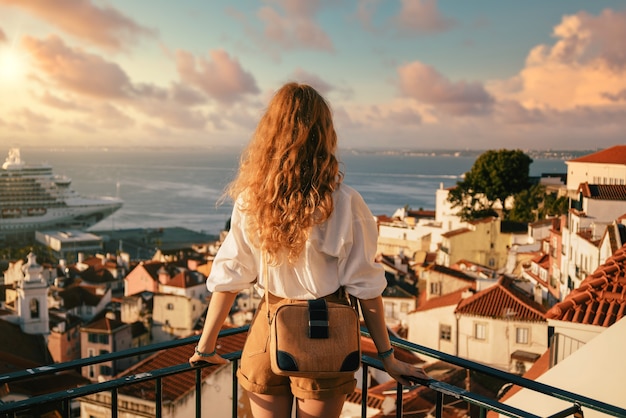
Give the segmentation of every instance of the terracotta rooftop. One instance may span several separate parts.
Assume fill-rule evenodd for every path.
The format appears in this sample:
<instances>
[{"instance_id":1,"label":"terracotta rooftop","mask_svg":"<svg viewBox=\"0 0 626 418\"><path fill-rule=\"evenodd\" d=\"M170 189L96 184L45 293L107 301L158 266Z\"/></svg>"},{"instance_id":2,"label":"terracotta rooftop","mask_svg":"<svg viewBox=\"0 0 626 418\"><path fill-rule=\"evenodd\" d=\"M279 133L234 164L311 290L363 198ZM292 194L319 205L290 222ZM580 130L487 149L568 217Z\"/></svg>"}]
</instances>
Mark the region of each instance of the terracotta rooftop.
<instances>
[{"instance_id":1,"label":"terracotta rooftop","mask_svg":"<svg viewBox=\"0 0 626 418\"><path fill-rule=\"evenodd\" d=\"M570 162L596 163L609 164L617 164L626 165L626 145L618 145L575 159L567 161Z\"/></svg>"},{"instance_id":2,"label":"terracotta rooftop","mask_svg":"<svg viewBox=\"0 0 626 418\"><path fill-rule=\"evenodd\" d=\"M613 324L626 315L626 244L617 251L602 265L593 273L585 278L577 289L572 290L568 296L561 302L552 307L546 314L546 318L576 323L602 326L607 327Z\"/></svg>"},{"instance_id":3,"label":"terracotta rooftop","mask_svg":"<svg viewBox=\"0 0 626 418\"><path fill-rule=\"evenodd\" d=\"M87 285L83 284L80 284L65 288L58 290L58 296L63 299L63 307L68 310L79 306L97 306L100 302L103 296L98 294L100 289L98 286Z\"/></svg>"},{"instance_id":4,"label":"terracotta rooftop","mask_svg":"<svg viewBox=\"0 0 626 418\"><path fill-rule=\"evenodd\" d=\"M513 280L503 275L495 285L479 292L472 296L461 301L455 312L456 313L495 318L507 318L522 321L531 321L538 322L545 321L545 315L546 309L540 304L536 302L529 296L514 285Z\"/></svg>"},{"instance_id":5,"label":"terracotta rooftop","mask_svg":"<svg viewBox=\"0 0 626 418\"><path fill-rule=\"evenodd\" d=\"M442 265L434 264L427 267L426 271L434 271L441 274L449 276L466 281L470 283L476 283L476 277L467 273L460 269L447 267Z\"/></svg>"},{"instance_id":6,"label":"terracotta rooftop","mask_svg":"<svg viewBox=\"0 0 626 418\"><path fill-rule=\"evenodd\" d=\"M585 182L579 185L578 192L582 192L583 197L590 199L621 201L626 201L626 185L591 184L591 185Z\"/></svg>"},{"instance_id":7,"label":"terracotta rooftop","mask_svg":"<svg viewBox=\"0 0 626 418\"><path fill-rule=\"evenodd\" d=\"M427 311L427 310L439 308L447 306L458 305L461 300L463 300L463 296L465 292L470 291L475 288L475 284L470 286L467 286L458 290L441 296L435 297L431 297L429 300L422 302L416 310L417 311Z\"/></svg>"},{"instance_id":8,"label":"terracotta rooftop","mask_svg":"<svg viewBox=\"0 0 626 418\"><path fill-rule=\"evenodd\" d=\"M87 331L87 330L91 332L96 331L104 332L109 333L113 333L114 331L128 326L128 324L116 319L112 319L106 316L96 320L89 324L84 325L81 329Z\"/></svg>"},{"instance_id":9,"label":"terracotta rooftop","mask_svg":"<svg viewBox=\"0 0 626 418\"><path fill-rule=\"evenodd\" d=\"M122 373L119 377L127 376L142 373L149 373L155 370L172 366L187 362L193 351L193 345L186 345L165 350L158 352ZM195 389L195 372L191 371L166 377L162 381L162 396L164 402L173 402ZM147 381L120 388L120 393L149 401L155 401L154 381ZM239 333L231 336L219 338L217 353L223 354L242 350L248 333ZM214 372L222 366L212 365L202 369L203 379Z\"/></svg>"},{"instance_id":10,"label":"terracotta rooftop","mask_svg":"<svg viewBox=\"0 0 626 418\"><path fill-rule=\"evenodd\" d=\"M472 231L468 228L465 227L461 228L446 232L446 233L441 234L441 236L447 238L469 232Z\"/></svg>"},{"instance_id":11,"label":"terracotta rooftop","mask_svg":"<svg viewBox=\"0 0 626 418\"><path fill-rule=\"evenodd\" d=\"M185 270L181 270L167 282L167 286L177 287L183 289L196 286L203 285L205 284L206 278L200 273L193 271Z\"/></svg>"}]
</instances>

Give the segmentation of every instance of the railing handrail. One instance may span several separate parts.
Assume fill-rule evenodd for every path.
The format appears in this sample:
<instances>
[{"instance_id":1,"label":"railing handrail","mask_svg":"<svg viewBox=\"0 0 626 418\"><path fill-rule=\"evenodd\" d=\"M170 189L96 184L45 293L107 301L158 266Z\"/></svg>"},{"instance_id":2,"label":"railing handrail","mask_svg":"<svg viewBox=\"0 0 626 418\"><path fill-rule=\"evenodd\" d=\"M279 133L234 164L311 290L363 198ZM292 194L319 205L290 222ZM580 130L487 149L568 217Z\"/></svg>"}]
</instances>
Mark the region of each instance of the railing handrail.
<instances>
[{"instance_id":1,"label":"railing handrail","mask_svg":"<svg viewBox=\"0 0 626 418\"><path fill-rule=\"evenodd\" d=\"M620 412L621 416L626 416L626 410L604 402L533 380L479 363L458 357L429 348L412 343L408 341L393 336L389 337L395 346L426 355L448 363L456 365L465 369L474 370L481 373L504 380L522 387L567 401L579 404L604 413L611 414L616 412ZM370 336L369 332L363 328L361 333Z\"/></svg>"},{"instance_id":2,"label":"railing handrail","mask_svg":"<svg viewBox=\"0 0 626 418\"><path fill-rule=\"evenodd\" d=\"M488 375L540 393L570 402L574 405L553 416L567 416L579 411L582 406L614 416L626 417L626 409L574 393L481 364L454 356L392 336L391 341L394 346L418 353L467 369ZM0 413L5 415L48 403L65 401L134 384L199 369L184 363L145 373L141 373L61 391L32 397L24 400L0 404ZM87 358L28 369L0 376L0 385L12 382L78 368L113 360L145 354L196 343L199 339L199 335L189 337ZM442 404L443 395L449 395L478 406L483 410L492 410L511 417L539 418L536 415L444 382L432 379L422 384L438 393L438 404ZM363 366L363 406L367 399L367 367L383 370L382 363L378 360L362 354ZM236 328L223 329L220 333L220 338L246 332L249 325ZM227 359L235 362L240 358L241 350L222 355ZM362 326L361 331L363 336L371 337L367 329ZM398 383L398 395L401 401L402 391Z\"/></svg>"}]
</instances>

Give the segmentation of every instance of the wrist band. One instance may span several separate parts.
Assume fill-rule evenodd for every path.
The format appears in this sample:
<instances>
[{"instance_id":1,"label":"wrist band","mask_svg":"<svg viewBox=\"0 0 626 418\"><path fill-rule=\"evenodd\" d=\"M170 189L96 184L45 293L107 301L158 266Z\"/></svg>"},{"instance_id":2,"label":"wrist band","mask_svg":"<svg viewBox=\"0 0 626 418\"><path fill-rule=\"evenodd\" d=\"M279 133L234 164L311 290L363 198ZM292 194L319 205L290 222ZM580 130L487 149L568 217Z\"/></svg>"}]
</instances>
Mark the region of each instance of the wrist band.
<instances>
[{"instance_id":1,"label":"wrist band","mask_svg":"<svg viewBox=\"0 0 626 418\"><path fill-rule=\"evenodd\" d=\"M198 350L198 346L196 346L194 350L195 350L195 353L201 357L211 357L215 355L216 353L216 348L213 352L209 353L205 353Z\"/></svg>"},{"instance_id":2,"label":"wrist band","mask_svg":"<svg viewBox=\"0 0 626 418\"><path fill-rule=\"evenodd\" d=\"M377 356L381 359L385 359L391 356L394 352L394 348L392 347L388 350L383 352L379 352Z\"/></svg>"}]
</instances>

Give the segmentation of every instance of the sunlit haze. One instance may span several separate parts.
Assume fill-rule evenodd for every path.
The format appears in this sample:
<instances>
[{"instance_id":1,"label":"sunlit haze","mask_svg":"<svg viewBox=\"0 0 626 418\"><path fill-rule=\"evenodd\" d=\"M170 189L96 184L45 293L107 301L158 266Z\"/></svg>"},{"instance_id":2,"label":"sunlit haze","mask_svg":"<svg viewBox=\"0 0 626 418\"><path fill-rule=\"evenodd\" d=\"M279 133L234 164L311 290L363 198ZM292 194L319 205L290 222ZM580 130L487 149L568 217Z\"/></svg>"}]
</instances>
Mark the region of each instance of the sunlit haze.
<instances>
[{"instance_id":1,"label":"sunlit haze","mask_svg":"<svg viewBox=\"0 0 626 418\"><path fill-rule=\"evenodd\" d=\"M247 142L271 94L287 80L310 83L328 99L334 111L340 146L347 148L444 149L595 149L626 143L626 9L625 1L541 0L511 1L357 0L278 0L229 2L146 0L0 0L0 143L8 146L171 146L182 147L239 146Z\"/></svg>"}]
</instances>

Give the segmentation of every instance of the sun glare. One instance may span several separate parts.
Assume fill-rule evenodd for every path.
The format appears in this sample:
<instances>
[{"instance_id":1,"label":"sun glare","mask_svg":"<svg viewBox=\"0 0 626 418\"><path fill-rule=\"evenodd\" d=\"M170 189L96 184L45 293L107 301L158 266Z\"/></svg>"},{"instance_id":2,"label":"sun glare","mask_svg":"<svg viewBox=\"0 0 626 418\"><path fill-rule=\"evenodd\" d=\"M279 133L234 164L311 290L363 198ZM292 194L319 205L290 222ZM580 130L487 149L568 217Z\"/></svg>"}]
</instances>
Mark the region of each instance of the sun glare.
<instances>
[{"instance_id":1,"label":"sun glare","mask_svg":"<svg viewBox=\"0 0 626 418\"><path fill-rule=\"evenodd\" d=\"M25 64L22 58L12 49L7 48L5 49L0 49L0 81L9 82L14 82L19 81L23 77L25 70Z\"/></svg>"}]
</instances>

